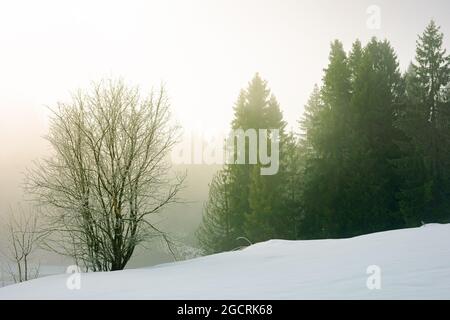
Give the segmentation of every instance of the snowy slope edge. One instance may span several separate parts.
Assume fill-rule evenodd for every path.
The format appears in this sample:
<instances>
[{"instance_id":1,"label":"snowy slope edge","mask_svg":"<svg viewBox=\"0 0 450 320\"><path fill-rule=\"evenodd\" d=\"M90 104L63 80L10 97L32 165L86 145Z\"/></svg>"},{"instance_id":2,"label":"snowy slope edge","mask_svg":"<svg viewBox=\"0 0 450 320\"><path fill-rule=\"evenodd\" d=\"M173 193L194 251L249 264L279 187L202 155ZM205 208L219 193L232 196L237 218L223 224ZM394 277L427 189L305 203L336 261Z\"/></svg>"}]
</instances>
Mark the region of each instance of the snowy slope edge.
<instances>
[{"instance_id":1,"label":"snowy slope edge","mask_svg":"<svg viewBox=\"0 0 450 320\"><path fill-rule=\"evenodd\" d=\"M254 245L244 250L219 254L186 261L161 265L149 268L127 270L115 272L82 274L80 290L68 290L66 283L69 275L65 274L42 278L0 289L0 299L450 299L450 225L429 224L420 228L389 231L342 240L290 241L274 240ZM370 290L367 284L369 266L379 266L381 289Z\"/></svg>"}]
</instances>

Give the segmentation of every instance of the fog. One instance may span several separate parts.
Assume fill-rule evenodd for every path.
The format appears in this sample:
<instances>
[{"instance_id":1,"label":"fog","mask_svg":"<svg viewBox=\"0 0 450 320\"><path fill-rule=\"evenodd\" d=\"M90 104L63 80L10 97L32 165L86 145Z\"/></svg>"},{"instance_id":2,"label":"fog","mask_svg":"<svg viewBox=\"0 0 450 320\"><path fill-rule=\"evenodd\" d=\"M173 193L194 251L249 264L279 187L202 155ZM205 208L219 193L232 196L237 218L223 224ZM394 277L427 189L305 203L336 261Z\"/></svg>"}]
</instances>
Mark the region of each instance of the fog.
<instances>
[{"instance_id":1,"label":"fog","mask_svg":"<svg viewBox=\"0 0 450 320\"><path fill-rule=\"evenodd\" d=\"M174 116L186 131L197 129L209 132L228 129L232 116L232 108L241 90L257 71L266 79L279 101L289 128L295 130L304 105L315 83L319 83L327 60L329 44L335 38L340 38L348 49L357 37L364 42L374 36L389 39L396 50L403 70L413 57L416 37L424 28L431 18L435 19L446 35L450 34L450 23L447 16L450 9L448 0L434 0L418 3L406 0L396 1L380 0L375 3L381 8L381 29L367 28L367 9L374 1L348 0L316 0L312 1L288 0L241 0L81 1L18 1L0 2L0 216L4 214L9 206L24 200L22 191L23 173L36 160L48 155L49 149L43 137L47 132L48 107L70 99L70 93L100 79L121 77L132 85L139 85L144 93L164 82L170 96ZM187 170L188 176L186 187L182 194L186 202L169 208L162 224L180 238L194 244L194 232L201 218L202 206L208 195L208 184L219 166L192 165L174 168ZM138 255L130 265L146 265L167 259L164 254L150 261L145 255ZM449 47L450 38L446 37L444 46Z\"/></svg>"}]
</instances>

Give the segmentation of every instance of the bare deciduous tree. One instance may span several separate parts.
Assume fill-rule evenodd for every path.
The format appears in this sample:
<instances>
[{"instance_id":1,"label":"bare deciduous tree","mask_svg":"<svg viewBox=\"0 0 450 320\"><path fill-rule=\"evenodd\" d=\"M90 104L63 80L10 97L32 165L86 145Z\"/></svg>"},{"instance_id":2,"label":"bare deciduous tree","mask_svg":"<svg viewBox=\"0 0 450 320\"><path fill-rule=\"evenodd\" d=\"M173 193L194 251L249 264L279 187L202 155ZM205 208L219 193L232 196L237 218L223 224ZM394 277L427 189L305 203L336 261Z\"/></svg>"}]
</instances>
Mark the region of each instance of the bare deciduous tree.
<instances>
[{"instance_id":1,"label":"bare deciduous tree","mask_svg":"<svg viewBox=\"0 0 450 320\"><path fill-rule=\"evenodd\" d=\"M38 202L46 206L48 229L53 234L45 244L55 251L72 257L90 271L122 270L131 257L137 245L154 237L168 239L166 234L157 228L150 218L167 205L177 200L177 194L182 185L185 176L170 176L169 152L179 138L178 127L171 122L168 100L164 88L152 92L148 98L141 98L138 88L129 88L121 81L103 81L94 85L90 92L78 92L70 104L60 103L54 111L50 123L50 132L47 138L54 151L54 155L42 161L29 171L27 186Z\"/></svg>"},{"instance_id":2,"label":"bare deciduous tree","mask_svg":"<svg viewBox=\"0 0 450 320\"><path fill-rule=\"evenodd\" d=\"M7 272L15 283L26 281L38 277L39 273L39 264L31 265L31 261L33 254L38 248L41 240L43 239L44 233L40 232L38 224L38 213L34 210L25 210L23 206L18 206L17 209L11 207L8 213L6 221L4 224L5 231L7 238L7 244L6 253L2 254L7 258Z\"/></svg>"}]
</instances>

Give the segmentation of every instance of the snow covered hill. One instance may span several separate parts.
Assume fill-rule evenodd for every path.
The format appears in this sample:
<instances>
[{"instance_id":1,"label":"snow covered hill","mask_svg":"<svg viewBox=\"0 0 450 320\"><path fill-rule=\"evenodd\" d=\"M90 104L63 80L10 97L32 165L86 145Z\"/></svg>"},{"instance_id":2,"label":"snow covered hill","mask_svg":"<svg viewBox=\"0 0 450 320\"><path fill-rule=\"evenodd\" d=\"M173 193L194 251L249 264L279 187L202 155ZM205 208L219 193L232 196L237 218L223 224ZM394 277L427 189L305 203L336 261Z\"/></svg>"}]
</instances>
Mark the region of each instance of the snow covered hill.
<instances>
[{"instance_id":1,"label":"snow covered hill","mask_svg":"<svg viewBox=\"0 0 450 320\"><path fill-rule=\"evenodd\" d=\"M241 251L219 254L182 262L166 264L154 267L107 273L81 274L80 290L69 290L66 285L69 275L65 274L47 277L0 289L0 299L187 299L450 299L450 225L433 224L414 229L408 229L379 233L343 240L297 241L281 241L275 240L257 244ZM367 274L368 266L370 271L379 270L381 288L370 290L367 285L368 278L375 283L377 274Z\"/></svg>"}]
</instances>

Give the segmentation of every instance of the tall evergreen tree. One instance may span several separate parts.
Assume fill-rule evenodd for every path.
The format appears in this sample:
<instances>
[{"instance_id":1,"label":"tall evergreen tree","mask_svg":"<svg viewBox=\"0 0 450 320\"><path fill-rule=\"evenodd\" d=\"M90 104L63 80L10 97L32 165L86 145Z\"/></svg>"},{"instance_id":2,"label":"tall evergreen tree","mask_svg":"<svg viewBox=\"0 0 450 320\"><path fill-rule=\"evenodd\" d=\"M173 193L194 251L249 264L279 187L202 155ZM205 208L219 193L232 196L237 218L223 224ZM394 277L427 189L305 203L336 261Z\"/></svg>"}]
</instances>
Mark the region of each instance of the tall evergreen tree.
<instances>
[{"instance_id":1,"label":"tall evergreen tree","mask_svg":"<svg viewBox=\"0 0 450 320\"><path fill-rule=\"evenodd\" d=\"M423 222L432 222L449 221L450 211L449 195L450 190L449 149L450 145L449 134L450 130L449 121L449 103L445 97L450 78L450 60L443 46L443 35L435 22L431 21L417 42L415 62L411 65L405 76L406 86L406 100L398 121L398 125L406 138L399 142L404 151L404 155L400 162L399 167L405 178L399 197L402 212L409 226L416 226Z\"/></svg>"},{"instance_id":2,"label":"tall evergreen tree","mask_svg":"<svg viewBox=\"0 0 450 320\"><path fill-rule=\"evenodd\" d=\"M396 56L393 49L387 41L382 42L372 39L364 49L361 60L355 75L351 108L353 116L351 148L351 164L352 170L348 180L348 192L351 203L346 229L348 235L374 232L403 227L403 220L398 214L397 202L395 196L398 191L399 183L394 166L391 161L399 157L399 150L395 142L399 134L394 125L401 94L401 77Z\"/></svg>"},{"instance_id":3,"label":"tall evergreen tree","mask_svg":"<svg viewBox=\"0 0 450 320\"><path fill-rule=\"evenodd\" d=\"M341 201L342 181L345 163L344 161L348 146L346 141L347 137L346 124L349 119L348 115L351 96L351 73L348 63L348 59L341 42L337 41L332 43L328 66L325 70L323 85L319 99L316 93L312 96L308 110L311 114L305 116L304 125L306 127L307 143L315 150L306 161L304 190L302 192L302 204L304 208L304 214L301 225L302 231L305 237L331 237L339 235L340 224L342 220L339 202Z\"/></svg>"},{"instance_id":4,"label":"tall evergreen tree","mask_svg":"<svg viewBox=\"0 0 450 320\"><path fill-rule=\"evenodd\" d=\"M266 187L254 185L264 183L267 179L257 179L253 176L260 173L260 164L250 164L249 151L249 140L246 139L245 146L245 151L246 159L245 164L233 164L228 166L230 175L231 203L232 208L235 213L237 229L241 236L261 239L260 235L266 233L259 230L263 221L265 216L261 207L255 207L257 202L256 197L270 197L268 187L266 193L258 193L250 191L255 188L264 188ZM242 91L234 109L234 118L232 122L232 129L235 130L241 129L245 130L252 129L280 129L284 125L278 103L267 86L267 82L257 73L250 82L247 89ZM256 219L254 215L261 215ZM257 136L258 147L260 142ZM271 210L266 207L265 210Z\"/></svg>"},{"instance_id":5,"label":"tall evergreen tree","mask_svg":"<svg viewBox=\"0 0 450 320\"><path fill-rule=\"evenodd\" d=\"M284 236L285 230L276 226L286 225L282 223L286 218L286 212L282 210L282 204L280 194L282 191L284 166L279 167L277 174L273 175L261 175L261 168L263 165L258 161L257 165L232 165L231 171L236 170L240 173L244 173L243 180L246 184L239 182L239 187L246 187L248 194L248 207L244 214L244 235L253 242L266 240ZM233 129L240 129L235 125L240 124L242 129L275 129L279 130L279 137L274 137L270 133L267 141L260 141L258 136L258 153L262 143L267 144L268 151L271 152L270 148L272 139L278 139L280 154L283 153L286 137L284 132L285 128L285 123L278 102L267 87L267 83L256 74L247 91L247 103L240 114L236 114L233 124ZM248 146L246 146L246 154L248 154ZM280 162L280 158L275 160Z\"/></svg>"},{"instance_id":6,"label":"tall evergreen tree","mask_svg":"<svg viewBox=\"0 0 450 320\"><path fill-rule=\"evenodd\" d=\"M209 251L229 250L239 246L238 238L247 237L253 242L266 240L277 236L285 230L285 223L279 219L287 219L279 194L282 190L283 183L281 174L266 176L261 176L261 169L263 165L259 161L255 164L249 163L249 140L246 139L245 144L246 164L228 164L212 183L210 196L205 209L203 223L198 232L198 237L202 246ZM266 82L257 73L246 90L242 90L234 109L233 130L262 129L279 129L280 149L282 149L286 138L284 131L285 125L279 105L275 97L271 94ZM268 141L255 141L259 144L266 143L270 146L270 141L275 138L269 134ZM280 166L280 171L284 170L284 166ZM223 215L224 210L229 214Z\"/></svg>"}]
</instances>

